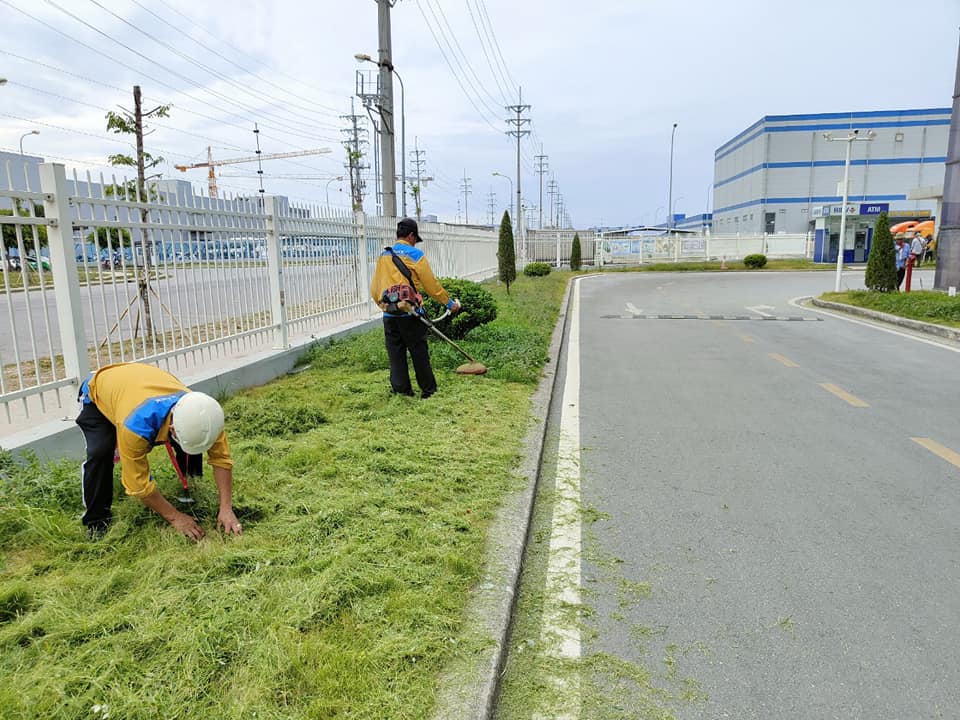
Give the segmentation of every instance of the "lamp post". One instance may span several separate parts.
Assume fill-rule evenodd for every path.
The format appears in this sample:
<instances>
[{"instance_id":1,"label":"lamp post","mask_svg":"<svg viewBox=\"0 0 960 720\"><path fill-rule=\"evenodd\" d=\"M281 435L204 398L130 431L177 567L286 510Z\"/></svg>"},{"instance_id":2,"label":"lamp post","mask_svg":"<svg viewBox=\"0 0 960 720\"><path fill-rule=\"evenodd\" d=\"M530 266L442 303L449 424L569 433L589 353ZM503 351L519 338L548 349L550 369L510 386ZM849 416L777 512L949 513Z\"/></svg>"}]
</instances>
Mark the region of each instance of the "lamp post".
<instances>
[{"instance_id":1,"label":"lamp post","mask_svg":"<svg viewBox=\"0 0 960 720\"><path fill-rule=\"evenodd\" d=\"M330 206L329 195L329 186L331 182L338 181L343 181L343 176L338 176L329 179L325 185L326 203L328 207Z\"/></svg>"},{"instance_id":2,"label":"lamp post","mask_svg":"<svg viewBox=\"0 0 960 720\"><path fill-rule=\"evenodd\" d=\"M669 177L668 204L668 228L673 228L673 207L672 196L673 174L674 139L676 128L677 130L678 123L674 122L672 126L670 152Z\"/></svg>"},{"instance_id":3,"label":"lamp post","mask_svg":"<svg viewBox=\"0 0 960 720\"><path fill-rule=\"evenodd\" d=\"M401 182L402 199L401 204L403 217L407 217L407 201L405 189L406 185L405 160L406 156L405 147L405 91L404 84L401 77L392 64L387 67L400 82L401 94ZM369 62L380 67L381 63L376 62L367 54L360 53L353 55L358 62Z\"/></svg>"},{"instance_id":4,"label":"lamp post","mask_svg":"<svg viewBox=\"0 0 960 720\"><path fill-rule=\"evenodd\" d=\"M835 292L841 292L842 273L844 249L849 183L849 171L851 155L851 149L853 141L871 141L875 135L872 130L868 131L865 137L859 137L859 130L854 128L846 137L834 138L831 133L824 133L823 137L828 142L847 142L846 146L842 198L840 234L838 245L838 251L835 281Z\"/></svg>"},{"instance_id":5,"label":"lamp post","mask_svg":"<svg viewBox=\"0 0 960 720\"><path fill-rule=\"evenodd\" d=\"M510 209L510 213L512 218L512 222L516 223L516 218L514 217L513 206L513 183L512 178L506 175L500 173L494 170L491 175L506 179L510 183L511 187L510 198L511 198L509 207Z\"/></svg>"},{"instance_id":6,"label":"lamp post","mask_svg":"<svg viewBox=\"0 0 960 720\"><path fill-rule=\"evenodd\" d=\"M21 135L19 143L21 156L25 155L24 154L23 147L23 139L28 136L33 135L39 135L41 131L37 130L33 130Z\"/></svg>"}]
</instances>

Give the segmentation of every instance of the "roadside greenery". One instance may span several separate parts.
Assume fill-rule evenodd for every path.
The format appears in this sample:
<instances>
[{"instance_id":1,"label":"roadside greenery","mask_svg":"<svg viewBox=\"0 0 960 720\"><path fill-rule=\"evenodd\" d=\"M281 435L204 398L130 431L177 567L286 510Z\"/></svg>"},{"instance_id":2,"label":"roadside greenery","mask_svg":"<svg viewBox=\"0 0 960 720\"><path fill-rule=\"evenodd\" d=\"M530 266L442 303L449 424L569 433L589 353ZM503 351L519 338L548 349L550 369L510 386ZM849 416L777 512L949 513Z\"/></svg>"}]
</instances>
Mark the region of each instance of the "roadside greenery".
<instances>
[{"instance_id":1,"label":"roadside greenery","mask_svg":"<svg viewBox=\"0 0 960 720\"><path fill-rule=\"evenodd\" d=\"M756 253L758 254L751 254L744 257L743 263L746 268L751 269L760 269L767 265L767 257L763 254Z\"/></svg>"},{"instance_id":2,"label":"roadside greenery","mask_svg":"<svg viewBox=\"0 0 960 720\"><path fill-rule=\"evenodd\" d=\"M440 391L428 401L391 395L382 331L377 329L314 349L295 374L226 400L227 429L235 460L235 507L246 529L243 537L226 539L215 532L216 492L210 474L193 484L194 510L209 534L200 544L189 543L137 501L117 496L114 526L101 542L90 542L81 531L78 462L16 464L0 452L0 718L259 718L426 718L431 715L440 670L450 659L471 654L492 639L473 636L462 624L468 591L481 576L485 531L504 494L519 485L514 470L529 421L530 397L539 381L569 273L537 279L518 278L509 297L501 284L485 284L496 300L498 320L470 331L462 346L491 369L484 377L463 377L452 372L462 358L445 343L430 343ZM151 457L155 477L168 498L177 495L178 482L161 449Z\"/></svg>"},{"instance_id":3,"label":"roadside greenery","mask_svg":"<svg viewBox=\"0 0 960 720\"><path fill-rule=\"evenodd\" d=\"M540 277L549 275L551 271L551 267L548 263L542 262L531 262L524 267L523 274L529 277Z\"/></svg>"},{"instance_id":4,"label":"roadside greenery","mask_svg":"<svg viewBox=\"0 0 960 720\"><path fill-rule=\"evenodd\" d=\"M892 293L861 291L850 291L839 293L826 293L820 296L822 300L853 305L916 320L960 328L960 296L952 297L940 292L928 291L915 291L908 293Z\"/></svg>"},{"instance_id":5,"label":"roadside greenery","mask_svg":"<svg viewBox=\"0 0 960 720\"><path fill-rule=\"evenodd\" d=\"M572 271L577 271L581 270L582 264L582 256L581 241L577 232L576 231L572 242L570 258L570 267Z\"/></svg>"},{"instance_id":6,"label":"roadside greenery","mask_svg":"<svg viewBox=\"0 0 960 720\"><path fill-rule=\"evenodd\" d=\"M895 291L897 287L896 253L887 215L881 212L875 224L874 234L865 275L864 285L870 290L887 293Z\"/></svg>"},{"instance_id":7,"label":"roadside greenery","mask_svg":"<svg viewBox=\"0 0 960 720\"><path fill-rule=\"evenodd\" d=\"M499 231L499 239L497 256L498 262L498 279L505 284L507 293L509 295L510 284L514 282L517 276L516 267L516 259L512 226L509 212L505 211L502 218Z\"/></svg>"}]
</instances>

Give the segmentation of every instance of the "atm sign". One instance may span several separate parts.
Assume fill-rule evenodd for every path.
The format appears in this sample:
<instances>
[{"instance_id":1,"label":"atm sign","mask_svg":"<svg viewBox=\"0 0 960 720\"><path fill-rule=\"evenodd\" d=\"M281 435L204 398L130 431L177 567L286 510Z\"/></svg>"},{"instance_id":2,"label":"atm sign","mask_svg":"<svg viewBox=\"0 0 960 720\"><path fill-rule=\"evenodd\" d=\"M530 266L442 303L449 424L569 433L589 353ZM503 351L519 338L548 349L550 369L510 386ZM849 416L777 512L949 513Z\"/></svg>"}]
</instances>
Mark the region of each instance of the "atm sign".
<instances>
[{"instance_id":1,"label":"atm sign","mask_svg":"<svg viewBox=\"0 0 960 720\"><path fill-rule=\"evenodd\" d=\"M860 204L859 211L859 215L877 215L889 211L889 203L875 203L869 204Z\"/></svg>"}]
</instances>

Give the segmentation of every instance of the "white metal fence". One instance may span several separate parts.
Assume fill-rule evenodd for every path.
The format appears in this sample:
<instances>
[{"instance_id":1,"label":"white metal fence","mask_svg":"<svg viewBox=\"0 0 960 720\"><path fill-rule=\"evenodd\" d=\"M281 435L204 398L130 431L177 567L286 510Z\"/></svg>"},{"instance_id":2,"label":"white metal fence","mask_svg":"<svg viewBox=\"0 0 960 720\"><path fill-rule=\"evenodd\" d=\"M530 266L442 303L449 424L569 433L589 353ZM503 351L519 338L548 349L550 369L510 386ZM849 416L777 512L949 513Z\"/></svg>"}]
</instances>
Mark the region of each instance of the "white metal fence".
<instances>
[{"instance_id":1,"label":"white metal fence","mask_svg":"<svg viewBox=\"0 0 960 720\"><path fill-rule=\"evenodd\" d=\"M534 230L527 230L525 237L520 243L520 249L518 253L518 259L524 264L531 262L544 262L559 268L568 265L574 237L579 234L581 249L581 260L584 265L591 265L595 264L596 253L595 232L590 230L554 229Z\"/></svg>"},{"instance_id":2,"label":"white metal fence","mask_svg":"<svg viewBox=\"0 0 960 720\"><path fill-rule=\"evenodd\" d=\"M0 299L0 416L9 426L20 425L66 407L72 410L79 382L91 370L114 362L147 361L181 373L241 353L287 347L291 338L375 316L379 312L367 296L373 265L382 248L395 240L396 220L322 207L292 207L278 197L212 199L154 190L139 198L134 183L73 175L69 181L61 164L40 165L41 188L30 187L26 171L6 164L0 183L0 223L3 239ZM482 280L497 273L495 232L439 224L423 224L424 248L437 275Z\"/></svg>"},{"instance_id":3,"label":"white metal fence","mask_svg":"<svg viewBox=\"0 0 960 720\"><path fill-rule=\"evenodd\" d=\"M597 260L599 265L638 264L650 262L706 261L739 260L750 254L763 254L770 258L811 258L813 251L813 234L796 234L731 235L695 236L685 235L638 237L601 236L596 243L600 249Z\"/></svg>"}]
</instances>

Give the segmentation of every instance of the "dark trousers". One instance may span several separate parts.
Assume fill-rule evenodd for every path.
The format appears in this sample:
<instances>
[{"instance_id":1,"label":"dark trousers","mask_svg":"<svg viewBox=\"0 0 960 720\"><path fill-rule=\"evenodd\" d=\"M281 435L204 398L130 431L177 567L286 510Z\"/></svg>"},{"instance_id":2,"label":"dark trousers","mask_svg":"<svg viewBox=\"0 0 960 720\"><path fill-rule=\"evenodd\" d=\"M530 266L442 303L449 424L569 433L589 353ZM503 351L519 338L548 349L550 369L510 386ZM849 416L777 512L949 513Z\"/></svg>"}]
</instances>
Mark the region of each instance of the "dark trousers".
<instances>
[{"instance_id":1,"label":"dark trousers","mask_svg":"<svg viewBox=\"0 0 960 720\"><path fill-rule=\"evenodd\" d=\"M905 274L906 270L904 266L903 268L897 268L897 284L898 290L901 285L903 281Z\"/></svg>"},{"instance_id":2,"label":"dark trousers","mask_svg":"<svg viewBox=\"0 0 960 720\"><path fill-rule=\"evenodd\" d=\"M412 360L417 381L423 397L428 397L436 392L437 385L430 361L427 339L428 330L425 324L413 317L398 318L383 317L386 347L390 364L390 379L392 390L398 394L413 395L407 360L408 351Z\"/></svg>"},{"instance_id":3,"label":"dark trousers","mask_svg":"<svg viewBox=\"0 0 960 720\"><path fill-rule=\"evenodd\" d=\"M82 467L82 495L85 511L81 521L88 527L92 526L103 528L112 521L113 477L114 453L116 446L116 428L93 403L83 405L76 422L83 432L86 445L86 459Z\"/></svg>"}]
</instances>

